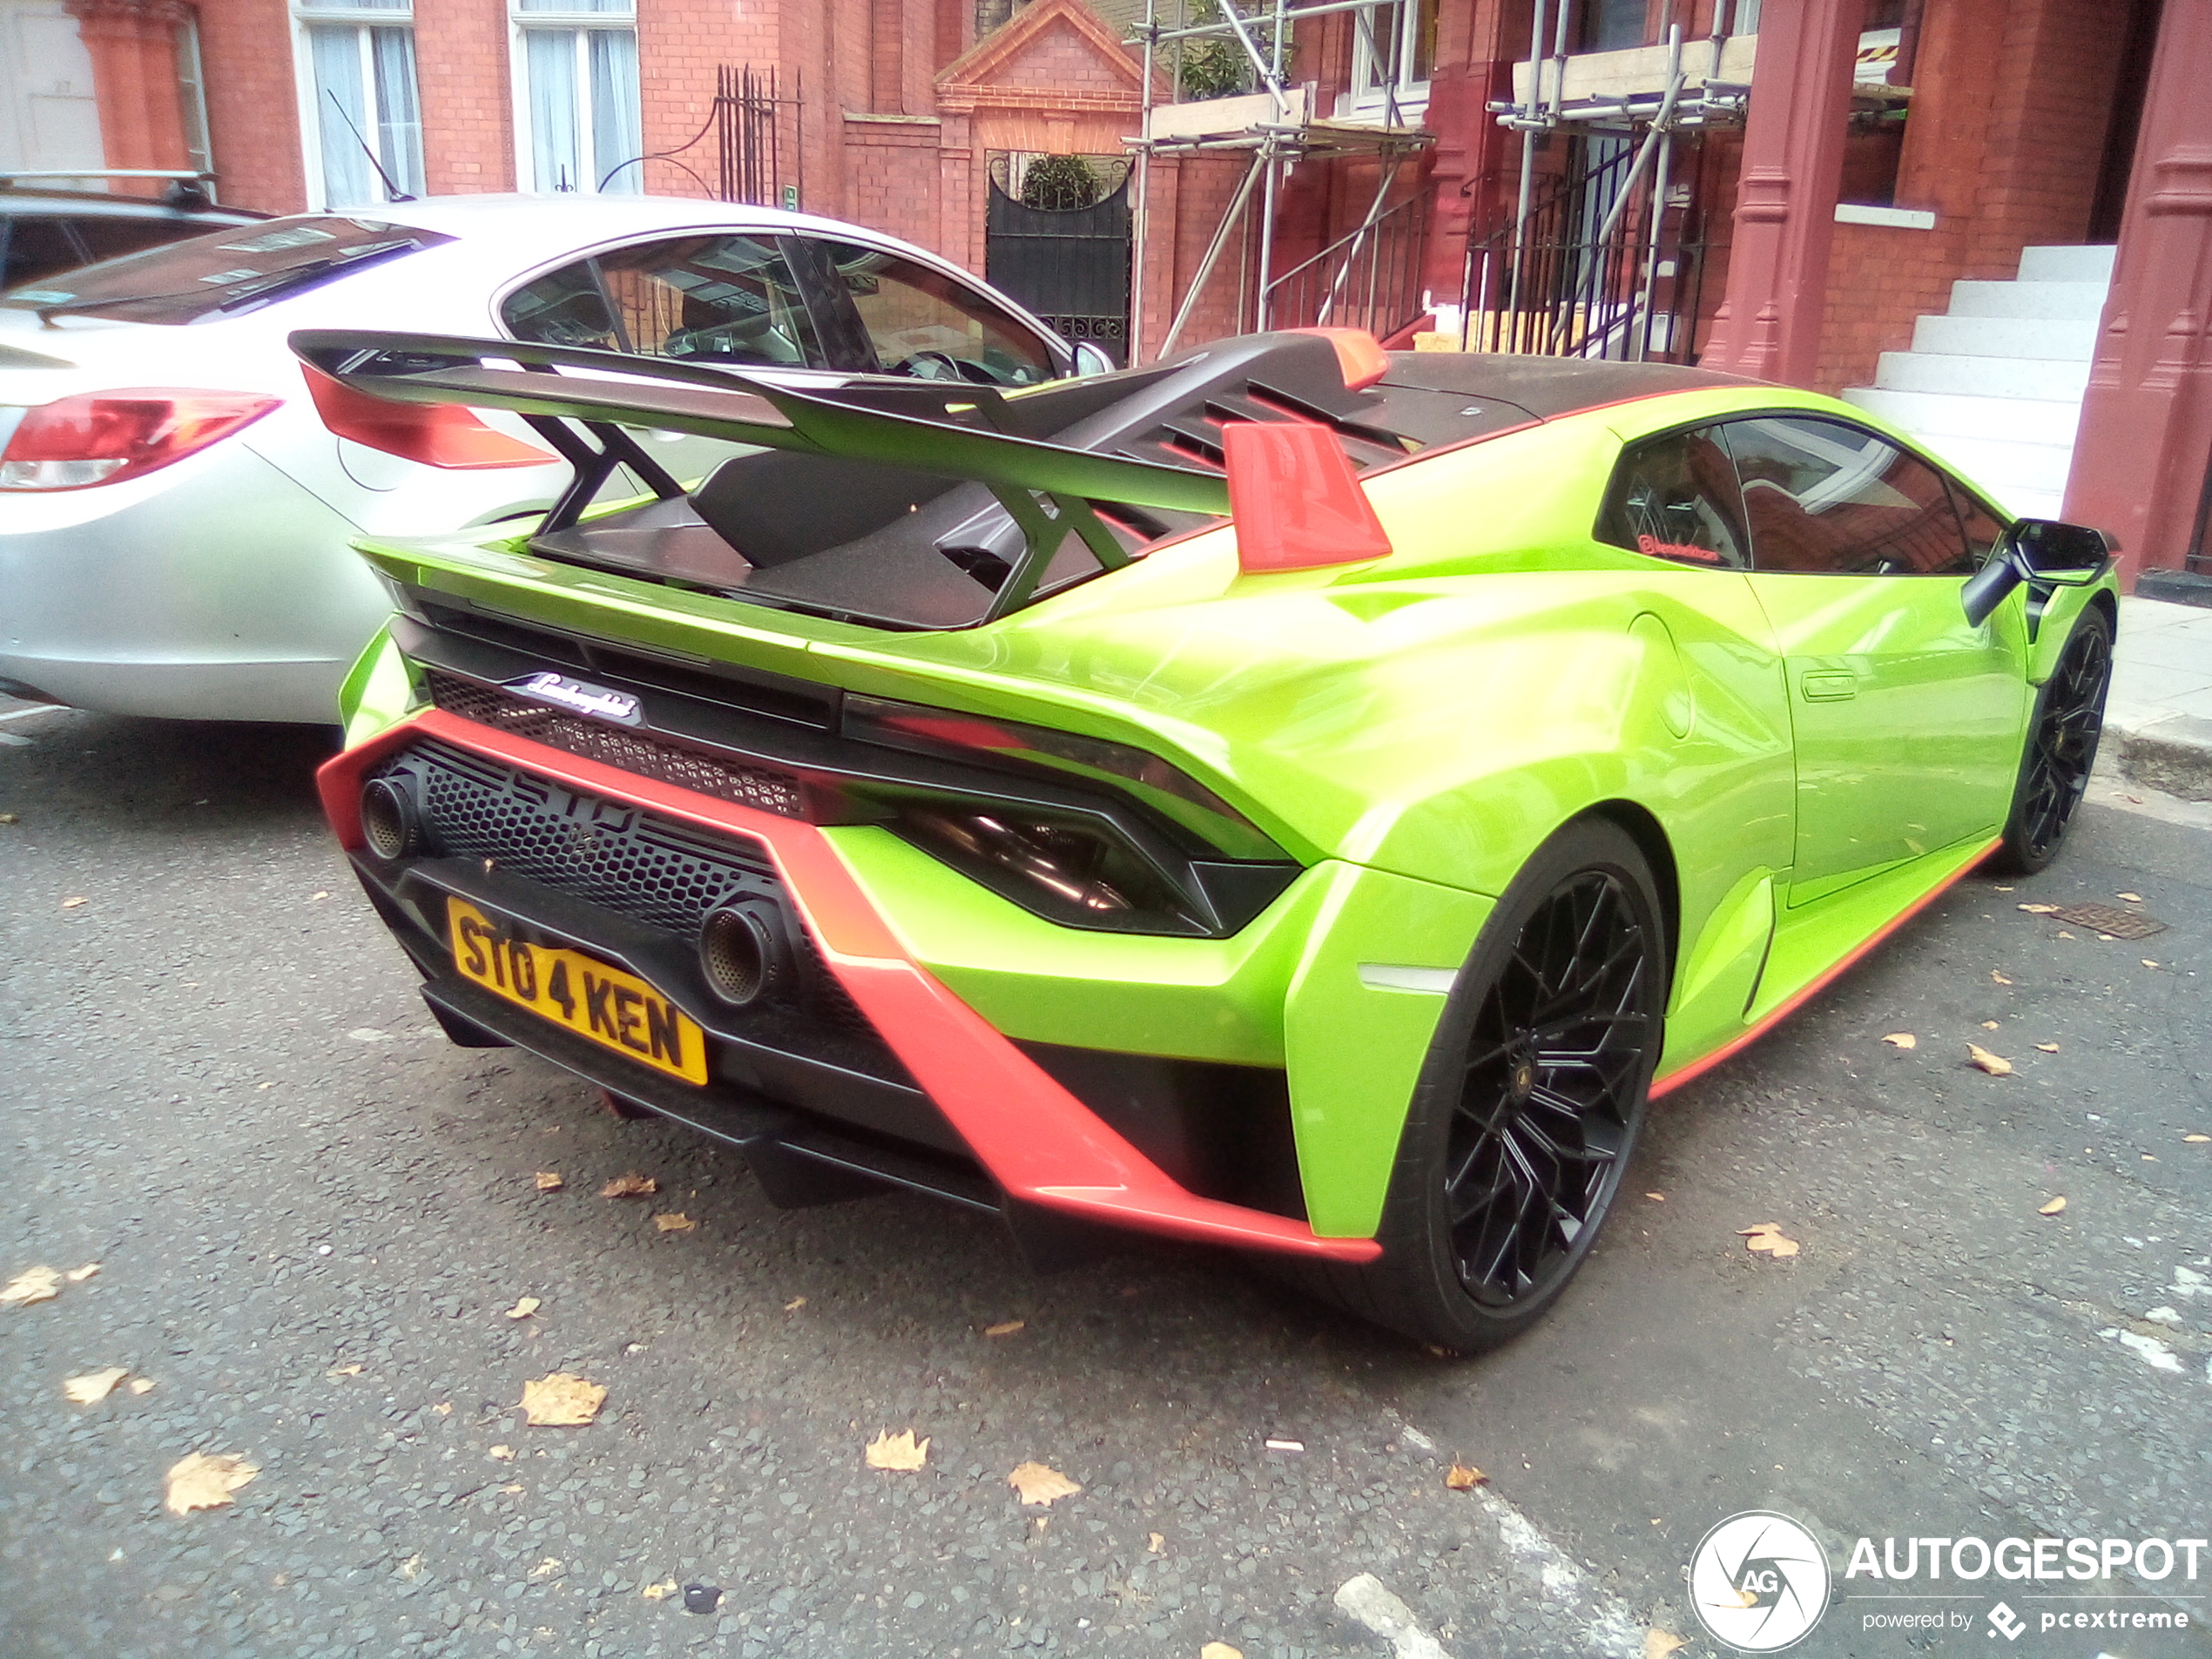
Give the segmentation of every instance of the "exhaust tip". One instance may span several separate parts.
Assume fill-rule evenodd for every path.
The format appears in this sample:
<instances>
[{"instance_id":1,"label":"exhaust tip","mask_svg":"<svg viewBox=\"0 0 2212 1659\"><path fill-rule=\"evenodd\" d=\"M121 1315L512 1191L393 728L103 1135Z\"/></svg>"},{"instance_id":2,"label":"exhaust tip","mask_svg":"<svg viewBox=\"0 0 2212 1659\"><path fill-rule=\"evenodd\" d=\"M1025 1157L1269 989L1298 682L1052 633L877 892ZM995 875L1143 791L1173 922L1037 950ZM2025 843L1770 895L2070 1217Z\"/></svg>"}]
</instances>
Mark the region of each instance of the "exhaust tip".
<instances>
[{"instance_id":1,"label":"exhaust tip","mask_svg":"<svg viewBox=\"0 0 2212 1659\"><path fill-rule=\"evenodd\" d=\"M421 840L420 824L412 799L403 788L390 779L374 779L363 787L360 812L361 827L368 850L380 860L389 862L417 851Z\"/></svg>"}]
</instances>

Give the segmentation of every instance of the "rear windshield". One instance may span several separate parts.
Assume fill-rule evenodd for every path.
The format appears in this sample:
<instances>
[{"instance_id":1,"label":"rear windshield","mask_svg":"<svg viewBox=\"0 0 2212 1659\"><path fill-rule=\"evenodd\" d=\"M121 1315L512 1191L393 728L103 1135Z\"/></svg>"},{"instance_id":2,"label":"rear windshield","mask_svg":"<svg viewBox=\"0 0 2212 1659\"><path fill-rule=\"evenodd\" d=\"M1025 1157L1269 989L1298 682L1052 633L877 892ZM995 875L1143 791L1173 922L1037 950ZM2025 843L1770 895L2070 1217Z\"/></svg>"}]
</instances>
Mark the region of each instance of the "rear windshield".
<instances>
[{"instance_id":1,"label":"rear windshield","mask_svg":"<svg viewBox=\"0 0 2212 1659\"><path fill-rule=\"evenodd\" d=\"M368 219L311 215L219 231L40 279L0 295L0 304L51 313L79 313L178 326L242 313L343 274L351 269L453 240L444 234Z\"/></svg>"}]
</instances>

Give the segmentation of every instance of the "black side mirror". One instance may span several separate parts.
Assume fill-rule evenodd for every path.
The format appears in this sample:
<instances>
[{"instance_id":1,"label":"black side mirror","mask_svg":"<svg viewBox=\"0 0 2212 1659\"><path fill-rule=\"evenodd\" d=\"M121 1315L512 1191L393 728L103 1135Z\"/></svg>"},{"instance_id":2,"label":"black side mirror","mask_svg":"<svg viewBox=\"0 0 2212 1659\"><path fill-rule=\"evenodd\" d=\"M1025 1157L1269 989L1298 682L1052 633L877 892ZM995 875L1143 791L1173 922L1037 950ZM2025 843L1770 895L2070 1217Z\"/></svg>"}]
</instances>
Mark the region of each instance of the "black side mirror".
<instances>
[{"instance_id":1,"label":"black side mirror","mask_svg":"<svg viewBox=\"0 0 2212 1659\"><path fill-rule=\"evenodd\" d=\"M2026 582L2047 592L2055 586L2090 586L2103 576L2114 550L2111 539L2102 530L2048 520L2018 520L1986 563L1961 589L1962 607L1970 624L1980 626L2014 588Z\"/></svg>"}]
</instances>

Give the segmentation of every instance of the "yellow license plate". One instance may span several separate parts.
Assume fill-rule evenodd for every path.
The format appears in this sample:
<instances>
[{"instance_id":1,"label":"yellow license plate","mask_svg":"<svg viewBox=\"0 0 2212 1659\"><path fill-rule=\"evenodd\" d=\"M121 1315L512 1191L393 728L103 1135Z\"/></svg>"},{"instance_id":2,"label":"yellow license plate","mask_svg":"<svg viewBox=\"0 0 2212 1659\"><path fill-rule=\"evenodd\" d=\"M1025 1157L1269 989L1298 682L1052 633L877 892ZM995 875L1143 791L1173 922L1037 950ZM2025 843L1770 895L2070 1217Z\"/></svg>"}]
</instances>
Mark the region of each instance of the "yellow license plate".
<instances>
[{"instance_id":1,"label":"yellow license plate","mask_svg":"<svg viewBox=\"0 0 2212 1659\"><path fill-rule=\"evenodd\" d=\"M462 900L448 898L449 941L456 968L471 981L590 1041L696 1085L707 1082L703 1029L644 981L577 951L525 942Z\"/></svg>"}]
</instances>

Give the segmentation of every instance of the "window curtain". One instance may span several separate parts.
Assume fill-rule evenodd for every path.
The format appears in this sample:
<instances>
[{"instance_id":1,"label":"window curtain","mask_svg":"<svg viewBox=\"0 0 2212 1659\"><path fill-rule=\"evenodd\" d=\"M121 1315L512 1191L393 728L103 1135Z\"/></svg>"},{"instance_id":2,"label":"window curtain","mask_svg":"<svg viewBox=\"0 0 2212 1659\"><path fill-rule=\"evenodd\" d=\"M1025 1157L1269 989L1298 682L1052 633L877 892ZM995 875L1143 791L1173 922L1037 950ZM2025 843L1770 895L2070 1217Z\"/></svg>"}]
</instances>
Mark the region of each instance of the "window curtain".
<instances>
[{"instance_id":1,"label":"window curtain","mask_svg":"<svg viewBox=\"0 0 2212 1659\"><path fill-rule=\"evenodd\" d=\"M358 28L344 25L314 25L308 30L315 97L325 204L334 208L374 204L382 200L362 145L377 128L368 107Z\"/></svg>"},{"instance_id":2,"label":"window curtain","mask_svg":"<svg viewBox=\"0 0 2212 1659\"><path fill-rule=\"evenodd\" d=\"M577 30L533 28L523 31L534 189L543 192L586 190L597 180L583 179L583 160L580 149L577 76Z\"/></svg>"},{"instance_id":3,"label":"window curtain","mask_svg":"<svg viewBox=\"0 0 2212 1659\"><path fill-rule=\"evenodd\" d=\"M384 167L401 192L420 196L425 188L421 120L411 29L378 26L369 30L379 116L376 140Z\"/></svg>"},{"instance_id":4,"label":"window curtain","mask_svg":"<svg viewBox=\"0 0 2212 1659\"><path fill-rule=\"evenodd\" d=\"M643 152L637 36L631 30L597 29L588 31L595 178L587 187L633 194L642 191L643 165L622 165L633 161Z\"/></svg>"}]
</instances>

